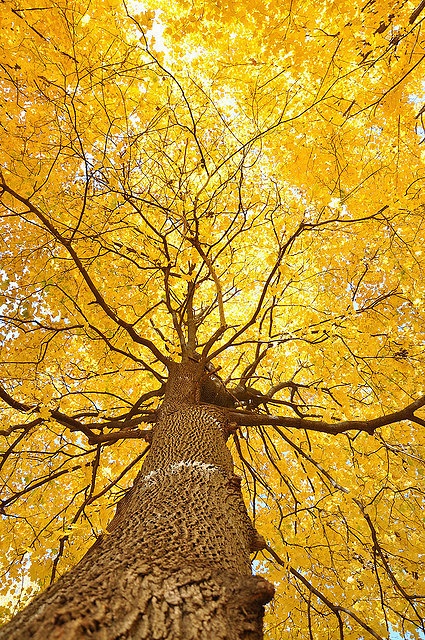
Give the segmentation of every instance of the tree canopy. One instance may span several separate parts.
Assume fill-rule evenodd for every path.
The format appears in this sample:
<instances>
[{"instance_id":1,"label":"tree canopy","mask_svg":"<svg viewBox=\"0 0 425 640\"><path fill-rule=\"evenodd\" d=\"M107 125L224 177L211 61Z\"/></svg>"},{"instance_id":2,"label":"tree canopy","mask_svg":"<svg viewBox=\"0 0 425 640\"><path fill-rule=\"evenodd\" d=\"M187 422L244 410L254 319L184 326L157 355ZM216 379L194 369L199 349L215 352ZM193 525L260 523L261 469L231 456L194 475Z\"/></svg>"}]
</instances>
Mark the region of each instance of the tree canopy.
<instances>
[{"instance_id":1,"label":"tree canopy","mask_svg":"<svg viewBox=\"0 0 425 640\"><path fill-rule=\"evenodd\" d=\"M0 605L4 620L80 558L112 518L114 505L131 482L149 445L144 441L163 394L168 359L179 360L183 351L208 357L204 401L228 406L239 427L229 441L252 518L269 545L255 556L254 568L277 586L266 622L267 638L383 638L396 631L406 638L424 638L425 461L424 260L424 37L425 5L399 0L283 2L206 0L194 4L181 0L2 0L0 16L0 134L1 204L0 268L1 558Z\"/></svg>"}]
</instances>

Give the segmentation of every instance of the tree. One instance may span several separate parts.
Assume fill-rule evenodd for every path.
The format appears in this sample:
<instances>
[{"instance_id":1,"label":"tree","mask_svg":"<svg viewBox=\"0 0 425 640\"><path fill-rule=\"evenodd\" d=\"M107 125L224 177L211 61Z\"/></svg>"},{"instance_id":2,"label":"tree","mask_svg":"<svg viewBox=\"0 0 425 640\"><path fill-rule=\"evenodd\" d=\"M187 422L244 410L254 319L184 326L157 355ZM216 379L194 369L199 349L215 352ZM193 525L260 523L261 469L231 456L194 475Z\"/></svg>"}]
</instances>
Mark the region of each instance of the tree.
<instances>
[{"instance_id":1,"label":"tree","mask_svg":"<svg viewBox=\"0 0 425 640\"><path fill-rule=\"evenodd\" d=\"M43 591L0 632L0 638L261 638L263 606L271 601L265 623L268 638L383 638L396 631L407 639L424 637L424 557L424 315L423 86L422 6L400 1L319 3L207 2L194 6L187 3L57 0L3 0L0 21L2 107L0 113L1 183L1 455L2 573L0 602L4 622L39 591Z\"/></svg>"}]
</instances>

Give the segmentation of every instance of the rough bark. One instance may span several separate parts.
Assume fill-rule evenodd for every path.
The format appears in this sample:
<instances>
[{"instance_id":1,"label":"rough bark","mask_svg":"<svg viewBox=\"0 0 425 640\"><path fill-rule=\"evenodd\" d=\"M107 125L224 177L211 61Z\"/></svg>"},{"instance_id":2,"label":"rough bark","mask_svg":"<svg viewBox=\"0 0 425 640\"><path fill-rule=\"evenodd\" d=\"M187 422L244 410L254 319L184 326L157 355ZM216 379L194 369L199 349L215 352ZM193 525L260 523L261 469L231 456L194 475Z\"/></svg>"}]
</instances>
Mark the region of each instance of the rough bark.
<instances>
[{"instance_id":1,"label":"rough bark","mask_svg":"<svg viewBox=\"0 0 425 640\"><path fill-rule=\"evenodd\" d=\"M202 374L200 363L189 362L170 366L170 376L158 422L154 427L151 448L133 487L119 505L106 535L100 538L77 565L37 598L0 631L0 640L72 640L90 638L99 640L174 639L258 640L262 637L263 605L273 597L273 587L267 581L251 574L249 554L263 544L252 525L243 502L239 478L234 475L231 455L226 445L227 423L225 409L198 404Z\"/></svg>"}]
</instances>

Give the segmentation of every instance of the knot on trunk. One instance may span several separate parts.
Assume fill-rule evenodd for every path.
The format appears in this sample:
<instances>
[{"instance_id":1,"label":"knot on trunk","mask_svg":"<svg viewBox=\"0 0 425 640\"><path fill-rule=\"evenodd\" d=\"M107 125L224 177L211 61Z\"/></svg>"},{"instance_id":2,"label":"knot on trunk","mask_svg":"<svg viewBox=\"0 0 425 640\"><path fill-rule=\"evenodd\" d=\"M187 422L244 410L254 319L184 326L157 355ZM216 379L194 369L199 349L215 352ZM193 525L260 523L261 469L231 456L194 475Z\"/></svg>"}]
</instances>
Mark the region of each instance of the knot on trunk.
<instances>
[{"instance_id":1,"label":"knot on trunk","mask_svg":"<svg viewBox=\"0 0 425 640\"><path fill-rule=\"evenodd\" d=\"M275 589L274 585L261 576L250 576L237 586L234 596L235 600L235 604L239 604L242 606L263 606L272 600L275 593Z\"/></svg>"}]
</instances>

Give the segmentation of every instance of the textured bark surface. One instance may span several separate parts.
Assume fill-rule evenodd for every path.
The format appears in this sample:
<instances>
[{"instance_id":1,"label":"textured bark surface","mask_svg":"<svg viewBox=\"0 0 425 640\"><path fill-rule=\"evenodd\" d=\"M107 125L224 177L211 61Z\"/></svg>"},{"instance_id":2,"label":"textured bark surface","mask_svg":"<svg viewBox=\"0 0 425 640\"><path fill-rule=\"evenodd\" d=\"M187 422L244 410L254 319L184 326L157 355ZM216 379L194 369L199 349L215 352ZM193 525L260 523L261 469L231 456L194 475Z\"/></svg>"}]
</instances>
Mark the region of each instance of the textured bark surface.
<instances>
[{"instance_id":1,"label":"textured bark surface","mask_svg":"<svg viewBox=\"0 0 425 640\"><path fill-rule=\"evenodd\" d=\"M263 605L273 597L273 587L266 580L251 575L249 554L262 544L248 516L242 497L239 478L234 475L231 455L226 445L227 427L225 410L216 407L199 405L199 384L202 374L199 364L190 362L183 365L173 365L159 420L153 431L152 446L133 487L119 505L115 516L109 526L109 534L101 537L78 564L42 594L0 631L0 640L50 640L92 638L98 640L175 639L257 640L262 638Z\"/></svg>"}]
</instances>

